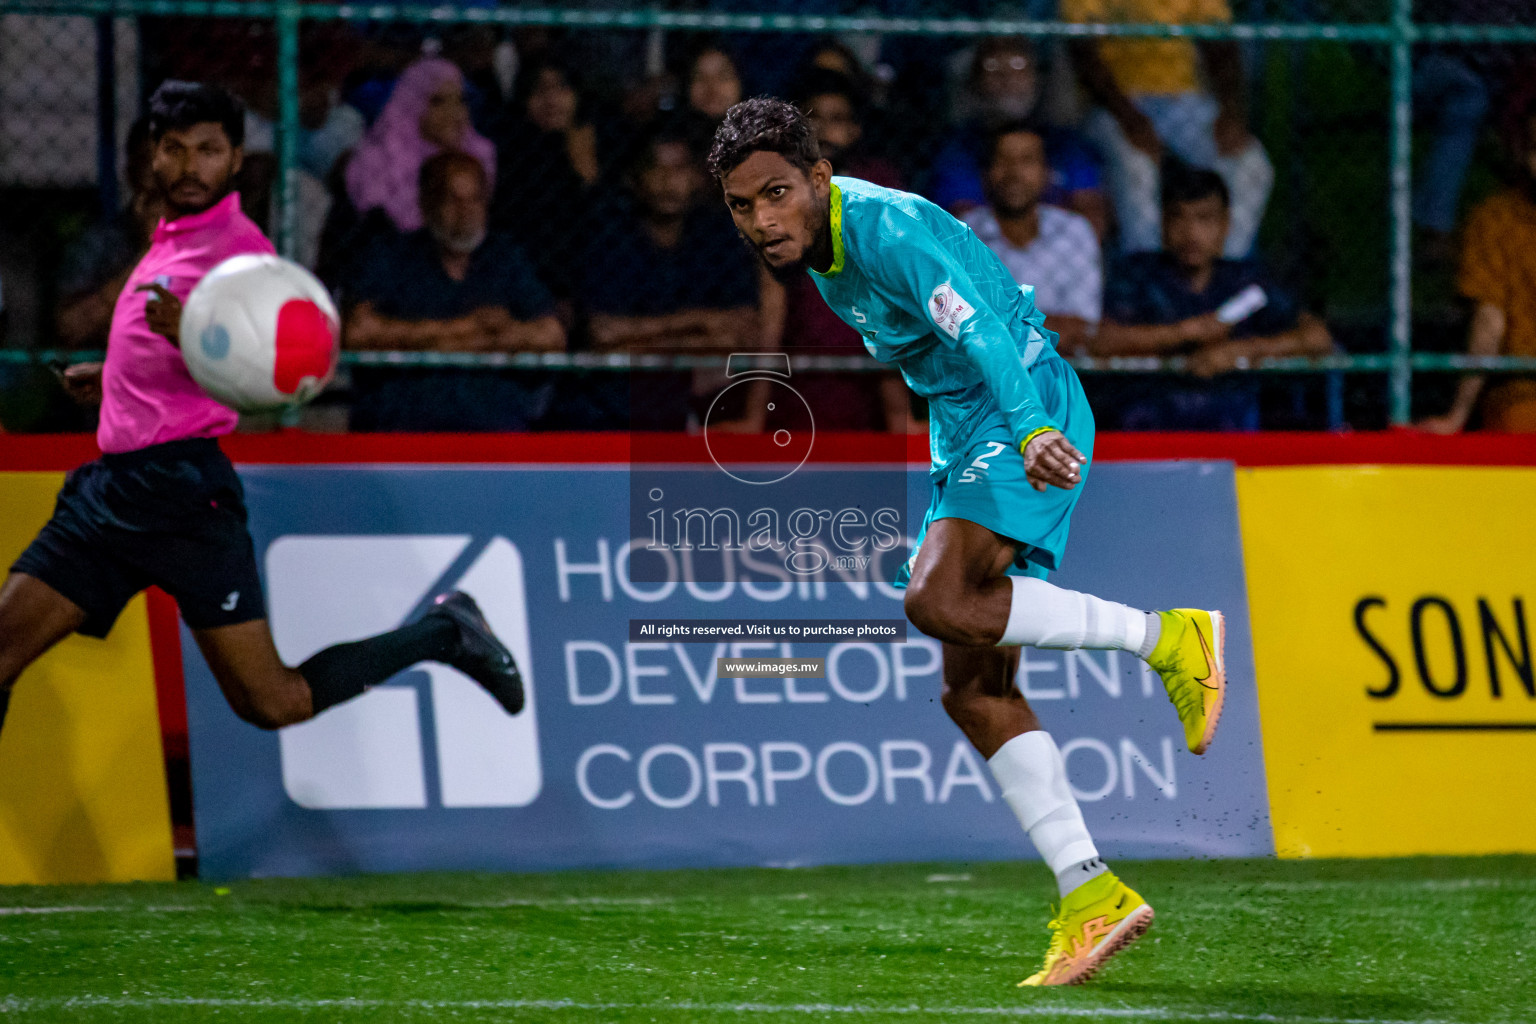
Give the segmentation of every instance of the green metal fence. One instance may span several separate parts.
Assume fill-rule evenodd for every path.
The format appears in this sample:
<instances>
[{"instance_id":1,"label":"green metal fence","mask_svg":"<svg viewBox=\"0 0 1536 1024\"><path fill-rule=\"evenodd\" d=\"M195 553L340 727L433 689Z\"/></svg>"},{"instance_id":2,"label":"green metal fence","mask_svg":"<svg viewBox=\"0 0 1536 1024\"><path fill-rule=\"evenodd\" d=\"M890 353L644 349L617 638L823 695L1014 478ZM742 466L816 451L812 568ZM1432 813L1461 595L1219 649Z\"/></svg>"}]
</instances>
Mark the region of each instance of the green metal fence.
<instances>
[{"instance_id":1,"label":"green metal fence","mask_svg":"<svg viewBox=\"0 0 1536 1024\"><path fill-rule=\"evenodd\" d=\"M331 21L583 29L659 30L681 33L878 33L889 36L948 37L1012 36L1075 39L1120 37L1225 40L1252 43L1322 42L1370 45L1389 55L1388 179L1383 185L1390 217L1389 250L1380 256L1389 266L1385 353L1256 360L1247 372L1385 374L1390 382L1390 421L1396 425L1410 422L1413 378L1416 373L1536 373L1536 358L1462 356L1414 351L1411 197L1413 161L1413 58L1416 44L1536 44L1536 24L1444 24L1416 22L1413 0L1379 0L1362 6L1360 21L1252 21L1191 25L1088 24L1003 18L901 17L848 14L725 13L707 10L577 8L554 6L459 7L452 5L299 3L295 0L0 0L0 14L83 15L101 19L153 17L262 19L272 22L277 42L277 182L274 229L279 250L293 255L296 243L298 141L300 120L300 31L305 22ZM720 366L723 356L685 356L386 353L347 353L344 361L356 365L466 365L597 369ZM1076 359L1077 366L1089 372L1181 372L1187 361L1177 358ZM798 357L796 365L819 369L872 369L866 360ZM82 358L83 352L0 351L0 362Z\"/></svg>"}]
</instances>

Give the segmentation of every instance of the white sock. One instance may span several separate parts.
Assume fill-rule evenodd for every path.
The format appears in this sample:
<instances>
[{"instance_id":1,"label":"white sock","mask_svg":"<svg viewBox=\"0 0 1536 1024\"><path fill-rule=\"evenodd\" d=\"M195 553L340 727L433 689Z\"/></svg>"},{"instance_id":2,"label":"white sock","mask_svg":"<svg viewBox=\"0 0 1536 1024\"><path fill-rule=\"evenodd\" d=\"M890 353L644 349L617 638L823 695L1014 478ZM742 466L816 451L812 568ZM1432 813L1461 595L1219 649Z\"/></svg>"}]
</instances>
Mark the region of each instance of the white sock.
<instances>
[{"instance_id":1,"label":"white sock","mask_svg":"<svg viewBox=\"0 0 1536 1024\"><path fill-rule=\"evenodd\" d=\"M1051 649L1116 649L1139 653L1146 642L1149 614L1126 605L1101 599L1089 594L1066 590L1034 577L1009 576L1013 589L1008 621L998 646L1028 646Z\"/></svg>"},{"instance_id":2,"label":"white sock","mask_svg":"<svg viewBox=\"0 0 1536 1024\"><path fill-rule=\"evenodd\" d=\"M988 761L1006 803L1011 807L1043 859L1060 880L1071 867L1098 858L1098 852L1069 787L1064 760L1054 740L1045 731L1033 731L1016 736L1001 747Z\"/></svg>"}]
</instances>

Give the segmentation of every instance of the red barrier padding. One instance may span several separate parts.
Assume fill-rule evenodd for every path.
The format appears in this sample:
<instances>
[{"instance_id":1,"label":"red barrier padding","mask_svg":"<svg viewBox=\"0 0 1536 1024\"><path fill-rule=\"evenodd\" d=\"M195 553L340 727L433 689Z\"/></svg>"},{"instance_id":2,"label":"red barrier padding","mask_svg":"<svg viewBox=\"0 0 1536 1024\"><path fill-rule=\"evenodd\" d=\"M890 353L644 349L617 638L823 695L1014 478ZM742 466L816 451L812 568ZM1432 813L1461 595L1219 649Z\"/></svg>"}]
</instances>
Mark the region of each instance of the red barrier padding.
<instances>
[{"instance_id":1,"label":"red barrier padding","mask_svg":"<svg viewBox=\"0 0 1536 1024\"><path fill-rule=\"evenodd\" d=\"M628 464L634 459L680 463L708 462L711 457L701 435L604 433L449 434L312 434L294 430L232 435L221 443L235 462L253 464L484 464L488 463L577 464ZM1231 461L1240 466L1375 464L1536 466L1536 435L1473 433L1443 438L1406 429L1371 433L1131 433L1099 435L1096 442L1096 458L1103 461L1202 459ZM72 468L99 454L92 435L0 435L0 471L58 471ZM880 433L819 434L809 460L821 464L888 462L903 443L908 463L924 464L929 460L926 435L895 438ZM760 438L711 438L720 455L748 460L764 449Z\"/></svg>"}]
</instances>

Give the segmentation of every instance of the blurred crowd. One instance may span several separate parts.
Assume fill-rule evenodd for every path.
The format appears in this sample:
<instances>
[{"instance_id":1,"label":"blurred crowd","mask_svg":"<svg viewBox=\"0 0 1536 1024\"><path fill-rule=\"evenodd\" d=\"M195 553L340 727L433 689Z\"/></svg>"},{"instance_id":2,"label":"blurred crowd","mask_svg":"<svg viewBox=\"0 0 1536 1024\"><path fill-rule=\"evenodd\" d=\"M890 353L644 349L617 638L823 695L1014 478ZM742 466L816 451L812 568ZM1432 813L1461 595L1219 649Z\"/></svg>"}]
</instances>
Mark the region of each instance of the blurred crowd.
<instances>
[{"instance_id":1,"label":"blurred crowd","mask_svg":"<svg viewBox=\"0 0 1536 1024\"><path fill-rule=\"evenodd\" d=\"M307 23L302 37L297 253L333 290L343 311L346 348L388 351L862 354L860 338L822 304L810 279L785 287L764 273L738 237L702 161L716 125L730 106L748 95L781 94L807 111L834 172L920 193L964 220L1033 294L1065 353L1098 357L1187 356L1187 374L1095 374L1088 383L1101 429L1251 430L1280 425L1339 426L1320 377L1265 380L1240 372L1269 357L1329 354L1337 345L1323 310L1305 300L1292 259L1281 274L1258 255L1277 170L1256 128L1244 53L1236 43L1129 37L1042 44L1019 38L707 36L455 27ZM1413 203L1416 254L1451 269L1470 312L1470 349L1536 355L1536 244L1536 78L1470 49L1419 48L1412 83L1419 128ZM714 370L632 373L359 366L325 403L333 427L358 430L696 429L728 380ZM146 86L168 77L221 81L248 105L241 201L257 222L272 227L277 95L267 38L246 23L144 20ZM160 215L141 124L128 133L121 211L76 233L57 271L52 336L61 348L101 348L118 291ZM812 372L794 377L822 430L923 431L925 410L895 374ZM1463 379L1444 413L1423 419L1424 428L1536 430L1536 379ZM1226 0L1060 0L1056 16L1076 22L1222 22L1233 17ZM1508 147L1507 184L1464 214L1465 185L1478 148L1496 128ZM772 429L768 413L745 408L725 418L729 429Z\"/></svg>"}]
</instances>

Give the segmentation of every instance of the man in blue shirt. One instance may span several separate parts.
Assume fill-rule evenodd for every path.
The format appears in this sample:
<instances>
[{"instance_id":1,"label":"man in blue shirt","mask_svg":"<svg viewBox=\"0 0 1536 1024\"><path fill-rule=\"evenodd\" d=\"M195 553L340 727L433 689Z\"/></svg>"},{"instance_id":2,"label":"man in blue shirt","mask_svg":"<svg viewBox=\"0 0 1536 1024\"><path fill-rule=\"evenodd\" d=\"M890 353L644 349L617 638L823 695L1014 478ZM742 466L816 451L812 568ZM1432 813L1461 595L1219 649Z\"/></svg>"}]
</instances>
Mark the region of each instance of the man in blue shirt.
<instances>
[{"instance_id":1,"label":"man in blue shirt","mask_svg":"<svg viewBox=\"0 0 1536 1024\"><path fill-rule=\"evenodd\" d=\"M1063 901L1042 968L1023 985L1080 983L1147 928L1153 911L1100 861L1069 786L1061 753L1015 686L1019 645L1135 651L1162 675L1194 753L1205 751L1219 716L1224 688L1221 614L1190 609L1152 614L1048 584L1043 577L1059 563L1094 439L1093 417L1074 372L1061 357L1027 286L1017 285L1002 262L965 225L923 198L833 174L803 113L778 99L752 99L731 108L716 134L709 161L738 229L777 278L809 273L829 306L862 336L870 354L899 368L911 389L929 399L934 495L915 549L896 581L907 588L904 610L917 628L943 641L944 708L990 764L1004 797L1056 876Z\"/></svg>"},{"instance_id":2,"label":"man in blue shirt","mask_svg":"<svg viewBox=\"0 0 1536 1024\"><path fill-rule=\"evenodd\" d=\"M425 161L421 174L421 197L426 226L416 232L392 237L369 252L345 290L347 343L351 348L450 352L557 351L565 347L565 334L555 314L555 303L522 250L504 235L487 233L489 187L482 165L462 153L447 152ZM545 374L479 368L406 370L358 368L353 375L352 429L388 431L498 431L526 429L546 411L552 389Z\"/></svg>"}]
</instances>

